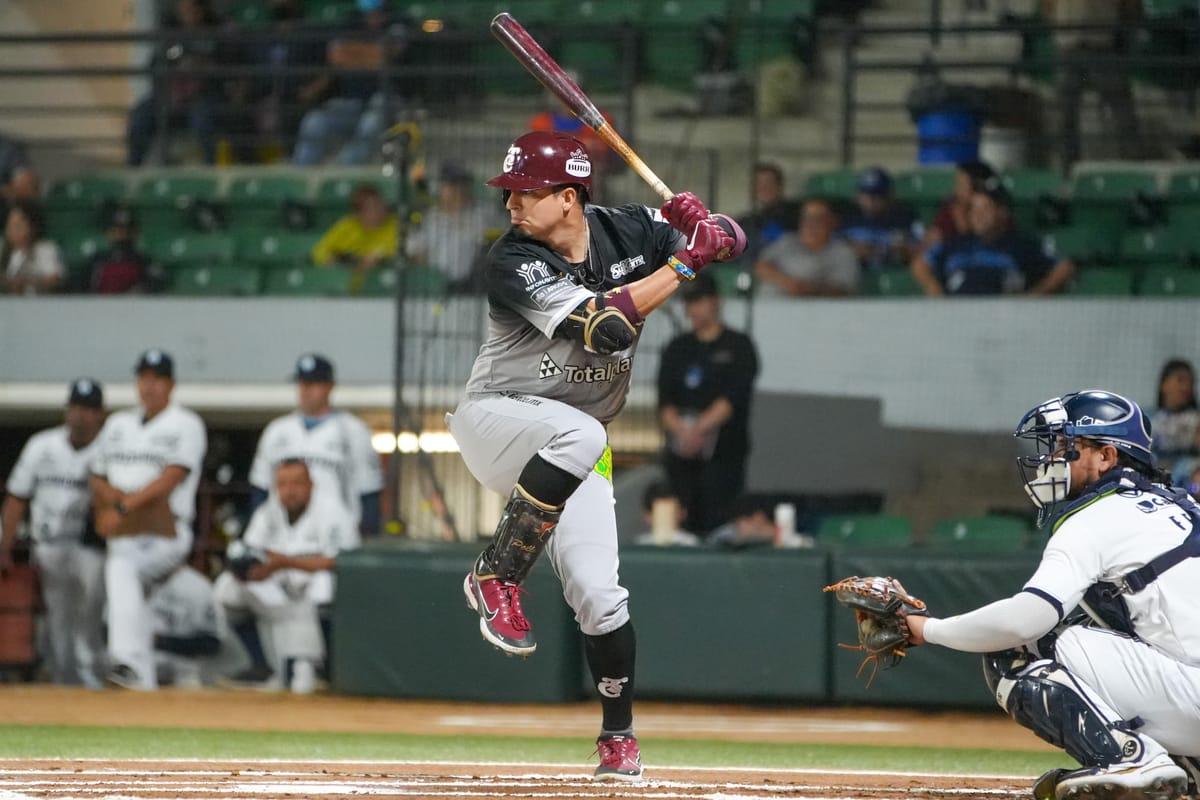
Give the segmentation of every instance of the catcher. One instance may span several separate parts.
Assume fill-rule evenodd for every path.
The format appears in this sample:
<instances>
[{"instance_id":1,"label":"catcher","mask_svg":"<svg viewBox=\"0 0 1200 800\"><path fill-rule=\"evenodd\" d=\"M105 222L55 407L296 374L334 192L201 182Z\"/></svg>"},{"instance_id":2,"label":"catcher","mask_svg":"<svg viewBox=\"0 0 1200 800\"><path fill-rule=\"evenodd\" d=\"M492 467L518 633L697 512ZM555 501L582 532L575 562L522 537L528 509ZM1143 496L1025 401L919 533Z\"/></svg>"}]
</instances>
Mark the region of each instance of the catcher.
<instances>
[{"instance_id":1,"label":"catcher","mask_svg":"<svg viewBox=\"0 0 1200 800\"><path fill-rule=\"evenodd\" d=\"M997 702L1019 723L1077 760L1083 768L1050 770L1033 785L1034 800L1176 800L1185 794L1195 795L1200 766L1200 606L1194 596L1200 573L1200 505L1153 465L1150 424L1136 403L1107 391L1087 390L1053 398L1029 410L1013 435L1036 445L1035 453L1018 458L1027 493L1052 532L1038 568L1018 594L945 620L931 617L891 579L849 579L828 588L859 613L878 617L877 623L859 623L863 649L892 664L906 647L929 642L962 651L983 653L985 679ZM890 645L886 630L902 633L903 640Z\"/></svg>"}]
</instances>

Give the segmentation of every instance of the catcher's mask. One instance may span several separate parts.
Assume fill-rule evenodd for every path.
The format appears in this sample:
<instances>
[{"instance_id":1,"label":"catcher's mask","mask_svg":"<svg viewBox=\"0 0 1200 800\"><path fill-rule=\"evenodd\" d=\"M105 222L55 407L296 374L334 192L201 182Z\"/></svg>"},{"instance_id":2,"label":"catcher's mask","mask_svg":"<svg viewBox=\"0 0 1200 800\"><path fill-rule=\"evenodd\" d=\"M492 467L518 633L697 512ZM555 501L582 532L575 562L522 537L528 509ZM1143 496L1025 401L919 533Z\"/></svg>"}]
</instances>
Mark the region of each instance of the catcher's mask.
<instances>
[{"instance_id":1,"label":"catcher's mask","mask_svg":"<svg viewBox=\"0 0 1200 800\"><path fill-rule=\"evenodd\" d=\"M1150 423L1136 403L1117 394L1100 390L1083 390L1045 401L1025 414L1014 433L1015 438L1033 443L1034 452L1020 455L1017 460L1026 492L1039 511L1039 524L1043 522L1051 507L1067 499L1071 493L1070 463L1080 457L1077 440L1082 438L1102 444L1108 444L1146 466L1153 466Z\"/></svg>"}]
</instances>

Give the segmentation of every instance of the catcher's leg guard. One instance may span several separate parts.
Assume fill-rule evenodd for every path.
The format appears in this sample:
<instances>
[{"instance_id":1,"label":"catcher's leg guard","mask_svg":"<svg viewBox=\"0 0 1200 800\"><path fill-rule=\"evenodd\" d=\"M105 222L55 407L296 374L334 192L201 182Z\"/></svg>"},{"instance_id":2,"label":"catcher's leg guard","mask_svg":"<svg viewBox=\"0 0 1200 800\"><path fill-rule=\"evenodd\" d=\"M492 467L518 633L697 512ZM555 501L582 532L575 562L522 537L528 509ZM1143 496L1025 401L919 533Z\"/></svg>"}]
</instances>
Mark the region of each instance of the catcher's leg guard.
<instances>
[{"instance_id":1,"label":"catcher's leg guard","mask_svg":"<svg viewBox=\"0 0 1200 800\"><path fill-rule=\"evenodd\" d=\"M1059 663L1049 660L1040 660L1024 665L1016 658L1012 669L996 675L994 692L998 703L1021 725L1028 728L1044 740L1063 749L1081 764L1094 767L1107 767L1119 764L1139 764L1160 754L1163 750L1158 743L1134 732L1141 720L1123 721ZM991 669L996 670L1002 666L1001 654L994 654Z\"/></svg>"}]
</instances>

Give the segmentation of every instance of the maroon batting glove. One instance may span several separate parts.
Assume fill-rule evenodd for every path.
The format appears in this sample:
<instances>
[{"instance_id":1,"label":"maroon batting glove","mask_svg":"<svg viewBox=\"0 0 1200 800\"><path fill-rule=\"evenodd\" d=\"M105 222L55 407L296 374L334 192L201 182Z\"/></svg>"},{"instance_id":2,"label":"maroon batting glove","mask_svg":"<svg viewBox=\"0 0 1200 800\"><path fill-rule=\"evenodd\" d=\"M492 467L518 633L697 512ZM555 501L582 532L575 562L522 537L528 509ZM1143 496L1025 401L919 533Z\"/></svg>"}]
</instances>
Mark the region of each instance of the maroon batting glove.
<instances>
[{"instance_id":1,"label":"maroon batting glove","mask_svg":"<svg viewBox=\"0 0 1200 800\"><path fill-rule=\"evenodd\" d=\"M684 192L675 195L662 206L660 211L664 218L677 230L690 236L699 222L709 218L710 212L697 196L689 192Z\"/></svg>"},{"instance_id":2,"label":"maroon batting glove","mask_svg":"<svg viewBox=\"0 0 1200 800\"><path fill-rule=\"evenodd\" d=\"M697 271L734 247L735 241L719 224L712 220L701 220L694 228L694 232L684 249L675 253L675 258L692 271Z\"/></svg>"}]
</instances>

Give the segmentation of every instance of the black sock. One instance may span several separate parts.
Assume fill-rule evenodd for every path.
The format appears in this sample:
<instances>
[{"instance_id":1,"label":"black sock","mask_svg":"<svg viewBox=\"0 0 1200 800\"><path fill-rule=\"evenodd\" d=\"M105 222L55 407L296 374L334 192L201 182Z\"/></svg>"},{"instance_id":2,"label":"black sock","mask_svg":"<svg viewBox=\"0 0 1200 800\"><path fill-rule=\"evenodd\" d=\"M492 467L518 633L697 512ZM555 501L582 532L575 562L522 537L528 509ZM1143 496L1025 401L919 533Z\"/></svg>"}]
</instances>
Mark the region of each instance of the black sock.
<instances>
[{"instance_id":1,"label":"black sock","mask_svg":"<svg viewBox=\"0 0 1200 800\"><path fill-rule=\"evenodd\" d=\"M265 668L269 668L255 618L251 617L231 626L238 639L242 644L250 658L253 666Z\"/></svg>"},{"instance_id":2,"label":"black sock","mask_svg":"<svg viewBox=\"0 0 1200 800\"><path fill-rule=\"evenodd\" d=\"M596 690L600 696L603 712L602 731L606 734L632 734L636 640L634 629L630 621L615 631L601 636L584 636L586 656Z\"/></svg>"}]
</instances>

